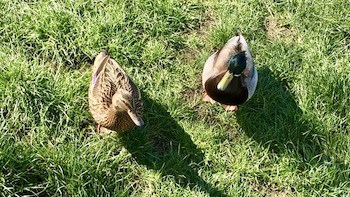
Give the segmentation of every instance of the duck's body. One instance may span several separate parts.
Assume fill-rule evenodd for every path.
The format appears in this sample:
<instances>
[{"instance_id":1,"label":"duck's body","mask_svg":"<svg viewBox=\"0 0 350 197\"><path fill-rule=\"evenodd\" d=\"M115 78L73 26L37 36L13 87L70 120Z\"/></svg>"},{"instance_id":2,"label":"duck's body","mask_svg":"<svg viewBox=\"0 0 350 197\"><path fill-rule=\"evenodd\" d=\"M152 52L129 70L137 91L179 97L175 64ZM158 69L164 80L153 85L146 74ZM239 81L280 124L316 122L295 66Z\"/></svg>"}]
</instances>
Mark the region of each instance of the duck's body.
<instances>
[{"instance_id":1,"label":"duck's body","mask_svg":"<svg viewBox=\"0 0 350 197\"><path fill-rule=\"evenodd\" d=\"M226 109L238 110L237 105L242 104L250 99L254 93L256 88L258 78L258 74L253 62L253 60L247 43L241 34L230 39L221 49L210 56L205 63L202 75L202 85L206 92L204 96L203 100L212 102L216 101L225 105L226 105Z\"/></svg>"},{"instance_id":2,"label":"duck's body","mask_svg":"<svg viewBox=\"0 0 350 197\"><path fill-rule=\"evenodd\" d=\"M92 115L98 125L98 130L102 132L111 132L107 130L124 131L133 127L144 125L141 117L143 106L139 89L137 87L130 78L119 65L119 64L104 52L101 52L96 58L93 67L93 71L92 80L89 89L89 107Z\"/></svg>"}]
</instances>

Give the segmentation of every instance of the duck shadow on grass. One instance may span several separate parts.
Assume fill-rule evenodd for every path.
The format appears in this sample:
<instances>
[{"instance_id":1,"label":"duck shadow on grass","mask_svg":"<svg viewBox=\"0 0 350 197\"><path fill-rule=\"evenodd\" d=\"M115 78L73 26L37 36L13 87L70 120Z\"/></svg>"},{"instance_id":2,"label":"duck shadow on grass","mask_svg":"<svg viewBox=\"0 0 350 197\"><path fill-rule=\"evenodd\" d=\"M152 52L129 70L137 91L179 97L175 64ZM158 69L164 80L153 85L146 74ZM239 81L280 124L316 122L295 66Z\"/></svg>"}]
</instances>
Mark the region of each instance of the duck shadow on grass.
<instances>
[{"instance_id":1,"label":"duck shadow on grass","mask_svg":"<svg viewBox=\"0 0 350 197\"><path fill-rule=\"evenodd\" d=\"M225 196L224 194L199 176L197 170L197 166L203 161L204 155L201 151L193 142L190 137L177 123L171 116L164 106L144 96L144 113L143 118L145 122L145 125L130 132L122 133L119 135L124 146L132 155L132 156L139 164L147 166L148 169L153 169L161 172L163 177L161 178L169 177L174 179L177 183L183 187L189 186L190 188L197 187L211 196Z\"/></svg>"},{"instance_id":2,"label":"duck shadow on grass","mask_svg":"<svg viewBox=\"0 0 350 197\"><path fill-rule=\"evenodd\" d=\"M247 135L270 150L272 152L278 154L286 153L291 155L298 161L300 170L303 171L325 164L329 167L337 170L333 180L330 186L339 186L345 181L349 180L349 166L344 163L341 159L326 154L326 148L323 144L325 137L320 133L318 133L318 128L322 127L322 123L307 118L297 104L291 92L284 86L282 81L277 79L271 70L266 68L259 69L259 83L254 96L247 104L241 106L236 115L237 121ZM317 185L309 185L312 187L317 187Z\"/></svg>"}]
</instances>

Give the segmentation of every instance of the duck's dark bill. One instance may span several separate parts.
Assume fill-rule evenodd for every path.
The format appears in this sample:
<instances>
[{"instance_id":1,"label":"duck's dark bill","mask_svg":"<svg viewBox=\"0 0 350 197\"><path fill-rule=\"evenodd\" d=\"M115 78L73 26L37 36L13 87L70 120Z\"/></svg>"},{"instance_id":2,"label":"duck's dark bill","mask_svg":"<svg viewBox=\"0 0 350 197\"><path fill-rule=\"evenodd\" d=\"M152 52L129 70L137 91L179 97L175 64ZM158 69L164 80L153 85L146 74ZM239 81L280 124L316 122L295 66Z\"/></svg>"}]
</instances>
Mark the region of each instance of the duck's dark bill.
<instances>
[{"instance_id":1,"label":"duck's dark bill","mask_svg":"<svg viewBox=\"0 0 350 197\"><path fill-rule=\"evenodd\" d=\"M136 116L135 112L129 111L128 113L130 117L135 124L135 125L139 126L143 126L144 125L144 121L137 115Z\"/></svg>"}]
</instances>

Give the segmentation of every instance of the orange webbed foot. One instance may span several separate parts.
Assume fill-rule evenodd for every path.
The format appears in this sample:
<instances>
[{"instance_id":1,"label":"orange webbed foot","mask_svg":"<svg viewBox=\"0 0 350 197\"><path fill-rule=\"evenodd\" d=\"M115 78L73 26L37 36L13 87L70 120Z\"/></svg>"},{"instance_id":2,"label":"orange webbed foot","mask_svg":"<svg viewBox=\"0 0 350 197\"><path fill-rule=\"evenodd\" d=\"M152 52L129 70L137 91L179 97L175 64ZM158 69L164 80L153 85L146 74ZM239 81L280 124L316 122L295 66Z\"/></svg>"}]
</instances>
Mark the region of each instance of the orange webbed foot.
<instances>
[{"instance_id":1,"label":"orange webbed foot","mask_svg":"<svg viewBox=\"0 0 350 197\"><path fill-rule=\"evenodd\" d=\"M97 128L97 132L101 134L112 134L113 132L113 131L106 128L100 125L98 125Z\"/></svg>"},{"instance_id":2,"label":"orange webbed foot","mask_svg":"<svg viewBox=\"0 0 350 197\"><path fill-rule=\"evenodd\" d=\"M214 104L216 101L211 98L207 93L204 93L203 98L202 100L206 102L211 102L209 103Z\"/></svg>"},{"instance_id":3,"label":"orange webbed foot","mask_svg":"<svg viewBox=\"0 0 350 197\"><path fill-rule=\"evenodd\" d=\"M225 110L228 111L233 111L237 112L238 110L238 106L234 105L224 105Z\"/></svg>"}]
</instances>

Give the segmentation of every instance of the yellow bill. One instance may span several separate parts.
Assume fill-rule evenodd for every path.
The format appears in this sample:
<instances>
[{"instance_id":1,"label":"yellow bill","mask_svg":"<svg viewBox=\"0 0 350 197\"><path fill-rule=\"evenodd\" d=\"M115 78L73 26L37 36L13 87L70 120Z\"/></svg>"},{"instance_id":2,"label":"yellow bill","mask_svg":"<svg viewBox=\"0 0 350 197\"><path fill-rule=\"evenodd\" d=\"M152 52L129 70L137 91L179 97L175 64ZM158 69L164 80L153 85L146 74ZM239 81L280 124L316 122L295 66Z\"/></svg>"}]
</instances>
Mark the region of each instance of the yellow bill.
<instances>
[{"instance_id":1,"label":"yellow bill","mask_svg":"<svg viewBox=\"0 0 350 197\"><path fill-rule=\"evenodd\" d=\"M227 71L223 77L220 81L217 86L217 90L218 89L222 91L224 91L227 87L233 78L233 74L228 71Z\"/></svg>"}]
</instances>

